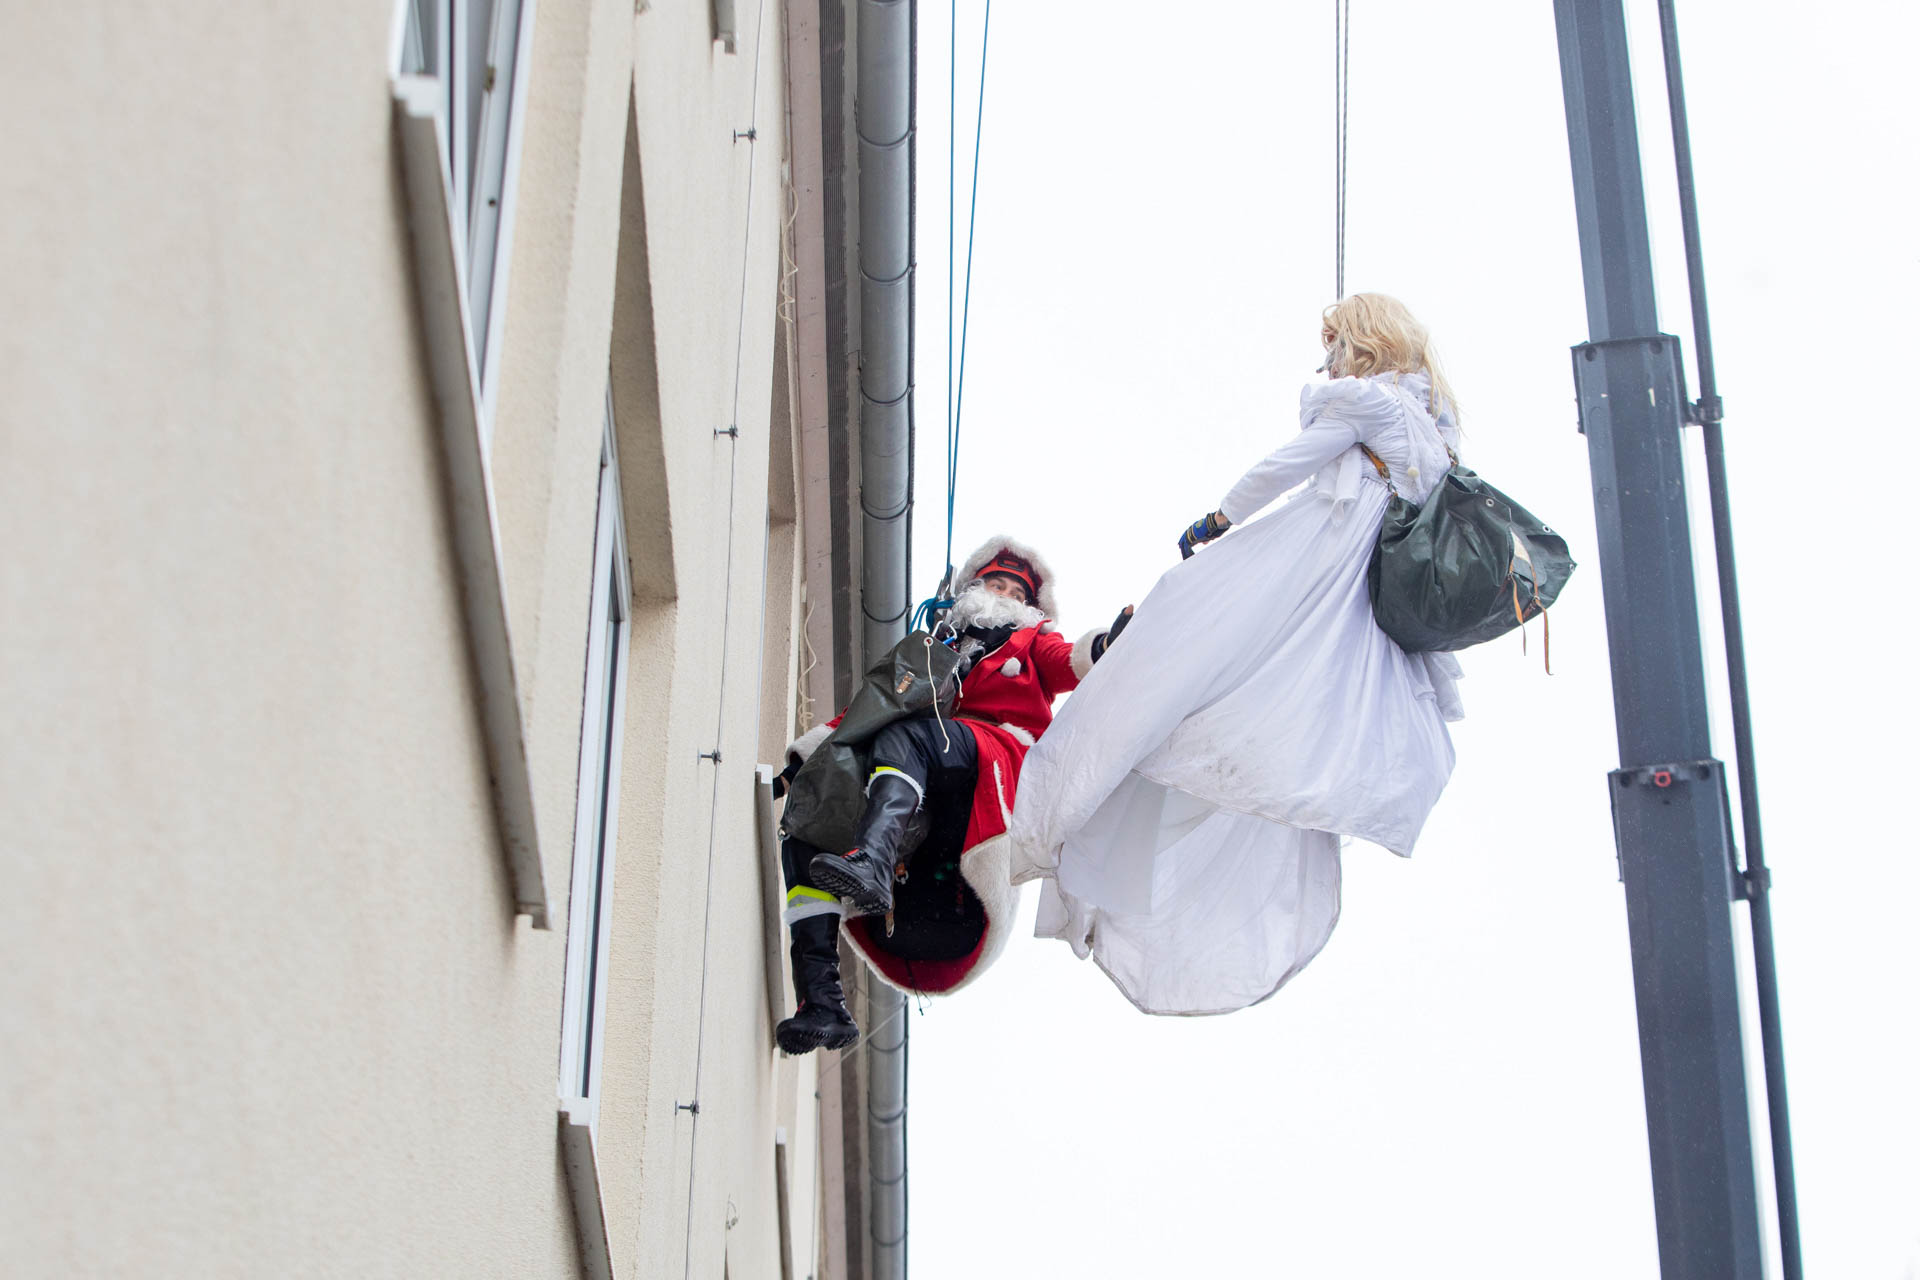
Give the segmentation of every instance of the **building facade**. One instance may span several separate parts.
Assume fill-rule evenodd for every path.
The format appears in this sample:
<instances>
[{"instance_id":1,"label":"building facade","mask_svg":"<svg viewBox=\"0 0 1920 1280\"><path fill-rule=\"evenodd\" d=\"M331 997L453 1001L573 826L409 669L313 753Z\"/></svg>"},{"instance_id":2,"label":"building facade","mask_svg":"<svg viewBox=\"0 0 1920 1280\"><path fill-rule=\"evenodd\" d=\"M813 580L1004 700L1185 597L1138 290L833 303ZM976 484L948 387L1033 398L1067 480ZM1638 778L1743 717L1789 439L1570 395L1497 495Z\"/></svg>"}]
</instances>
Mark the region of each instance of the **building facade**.
<instances>
[{"instance_id":1,"label":"building facade","mask_svg":"<svg viewBox=\"0 0 1920 1280\"><path fill-rule=\"evenodd\" d=\"M13 12L0 54L3 315L0 328L0 855L6 994L0 998L0 1272L10 1276L869 1276L864 1058L781 1058L770 1031L789 1004L769 773L787 739L838 703L856 666L861 598L854 7L814 0L371 0L315 7L82 3Z\"/></svg>"}]
</instances>

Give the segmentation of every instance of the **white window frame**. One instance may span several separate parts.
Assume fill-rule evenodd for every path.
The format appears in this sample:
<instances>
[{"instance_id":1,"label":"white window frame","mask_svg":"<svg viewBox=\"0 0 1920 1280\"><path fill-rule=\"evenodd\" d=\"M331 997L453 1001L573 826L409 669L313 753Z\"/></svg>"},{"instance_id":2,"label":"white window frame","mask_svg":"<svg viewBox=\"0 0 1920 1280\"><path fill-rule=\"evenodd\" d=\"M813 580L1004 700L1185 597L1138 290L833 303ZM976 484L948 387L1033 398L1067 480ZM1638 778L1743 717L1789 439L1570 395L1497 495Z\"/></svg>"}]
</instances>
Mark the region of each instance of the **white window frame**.
<instances>
[{"instance_id":1,"label":"white window frame","mask_svg":"<svg viewBox=\"0 0 1920 1280\"><path fill-rule=\"evenodd\" d=\"M610 906L614 883L628 657L631 631L631 581L625 543L623 506L614 438L610 382L605 407L595 534L574 848L560 1050L558 1134L581 1245L584 1268L589 1280L614 1280L606 1215L600 1187L596 1150L610 962Z\"/></svg>"},{"instance_id":2,"label":"white window frame","mask_svg":"<svg viewBox=\"0 0 1920 1280\"><path fill-rule=\"evenodd\" d=\"M445 150L442 174L453 223L451 234L464 289L464 340L477 385L477 416L483 451L490 448L497 395L499 356L512 254L514 213L536 0L396 0L391 62L397 97L409 81L409 92L431 97L442 126ZM470 86L484 80L478 104L470 99ZM428 15L432 22L432 38L422 39Z\"/></svg>"},{"instance_id":3,"label":"white window frame","mask_svg":"<svg viewBox=\"0 0 1920 1280\"><path fill-rule=\"evenodd\" d=\"M607 994L610 929L608 916L614 880L629 639L631 630L631 591L609 388L602 447L584 697L560 1055L560 1092L569 1112L579 1118L583 1110L590 1129L597 1130Z\"/></svg>"},{"instance_id":4,"label":"white window frame","mask_svg":"<svg viewBox=\"0 0 1920 1280\"><path fill-rule=\"evenodd\" d=\"M496 818L518 912L529 916L535 929L548 929L554 913L547 897L526 732L515 674L489 455L512 239L513 200L528 79L535 0L396 0L389 49L392 101L427 366L444 447L450 515L474 666ZM483 14L489 17L487 50L512 72L470 111L455 111L458 70L471 42L456 39L458 27ZM481 165L483 190L497 172L499 183L476 243L465 188L472 137L485 131L489 162ZM488 263L484 302L476 307L472 259Z\"/></svg>"}]
</instances>

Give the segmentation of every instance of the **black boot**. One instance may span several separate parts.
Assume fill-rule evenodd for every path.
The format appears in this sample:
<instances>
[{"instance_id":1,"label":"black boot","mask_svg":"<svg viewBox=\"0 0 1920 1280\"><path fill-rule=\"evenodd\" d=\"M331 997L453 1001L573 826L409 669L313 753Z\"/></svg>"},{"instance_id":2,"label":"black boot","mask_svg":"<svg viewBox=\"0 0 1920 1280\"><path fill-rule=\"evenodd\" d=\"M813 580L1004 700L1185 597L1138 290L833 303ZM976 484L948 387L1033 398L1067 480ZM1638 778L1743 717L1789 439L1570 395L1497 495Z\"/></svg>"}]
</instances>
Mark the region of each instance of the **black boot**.
<instances>
[{"instance_id":1,"label":"black boot","mask_svg":"<svg viewBox=\"0 0 1920 1280\"><path fill-rule=\"evenodd\" d=\"M920 807L920 793L903 775L889 772L876 774L869 786L866 807L859 828L856 847L845 854L821 853L811 860L808 873L814 884L846 901L856 915L883 914L892 910L895 867L904 863L911 851L914 835L924 836L924 822L914 822Z\"/></svg>"},{"instance_id":2,"label":"black boot","mask_svg":"<svg viewBox=\"0 0 1920 1280\"><path fill-rule=\"evenodd\" d=\"M839 971L838 935L840 919L837 914L824 914L792 922L789 926L791 938L790 952L797 1003L796 1013L776 1026L776 1042L782 1051L793 1056L820 1048L841 1050L858 1042L859 1029L845 1006Z\"/></svg>"}]
</instances>

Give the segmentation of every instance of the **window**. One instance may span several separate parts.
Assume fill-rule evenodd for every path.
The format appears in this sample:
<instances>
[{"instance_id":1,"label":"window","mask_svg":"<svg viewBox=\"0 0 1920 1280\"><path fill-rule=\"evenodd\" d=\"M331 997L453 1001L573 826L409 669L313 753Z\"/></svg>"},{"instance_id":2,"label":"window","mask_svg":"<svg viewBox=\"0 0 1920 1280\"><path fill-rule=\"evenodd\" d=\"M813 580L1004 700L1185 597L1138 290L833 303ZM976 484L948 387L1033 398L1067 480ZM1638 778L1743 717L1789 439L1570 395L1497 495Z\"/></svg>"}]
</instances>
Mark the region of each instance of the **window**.
<instances>
[{"instance_id":1,"label":"window","mask_svg":"<svg viewBox=\"0 0 1920 1280\"><path fill-rule=\"evenodd\" d=\"M629 620L630 591L609 388L601 455L574 854L570 899L565 995L563 1008L560 1093L564 1099L585 1101L589 1126L597 1120L608 959L608 908L614 869Z\"/></svg>"},{"instance_id":2,"label":"window","mask_svg":"<svg viewBox=\"0 0 1920 1280\"><path fill-rule=\"evenodd\" d=\"M513 665L488 456L490 447L512 216L510 193L516 180L518 119L524 106L530 28L535 0L395 0L389 46L392 105L425 352L444 449L450 515L486 743L494 809L519 911L544 931L553 921L534 810L531 770Z\"/></svg>"},{"instance_id":3,"label":"window","mask_svg":"<svg viewBox=\"0 0 1920 1280\"><path fill-rule=\"evenodd\" d=\"M510 220L507 195L517 174L518 148L508 142L518 130L532 0L403 0L399 72L407 75L432 77L437 83L437 113L445 123L446 167L450 188L449 197L465 289L473 357L483 408L480 418L483 437L491 438L495 362L491 359L503 322L503 310L495 301L504 299Z\"/></svg>"}]
</instances>

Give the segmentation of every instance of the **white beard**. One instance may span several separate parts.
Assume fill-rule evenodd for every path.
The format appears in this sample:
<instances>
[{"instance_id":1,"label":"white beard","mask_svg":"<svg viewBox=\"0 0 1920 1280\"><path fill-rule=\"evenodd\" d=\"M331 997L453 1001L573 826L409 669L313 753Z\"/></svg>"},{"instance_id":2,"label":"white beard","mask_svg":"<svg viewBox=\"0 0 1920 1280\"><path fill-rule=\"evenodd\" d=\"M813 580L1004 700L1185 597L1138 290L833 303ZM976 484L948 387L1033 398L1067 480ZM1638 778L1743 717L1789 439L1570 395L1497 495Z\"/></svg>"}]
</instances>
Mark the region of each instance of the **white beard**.
<instances>
[{"instance_id":1,"label":"white beard","mask_svg":"<svg viewBox=\"0 0 1920 1280\"><path fill-rule=\"evenodd\" d=\"M1025 604L1015 597L997 595L989 591L982 582L976 580L959 593L948 615L948 622L957 632L973 627L989 629L1011 625L1019 629L1035 627L1045 620L1045 616L1038 608Z\"/></svg>"}]
</instances>

